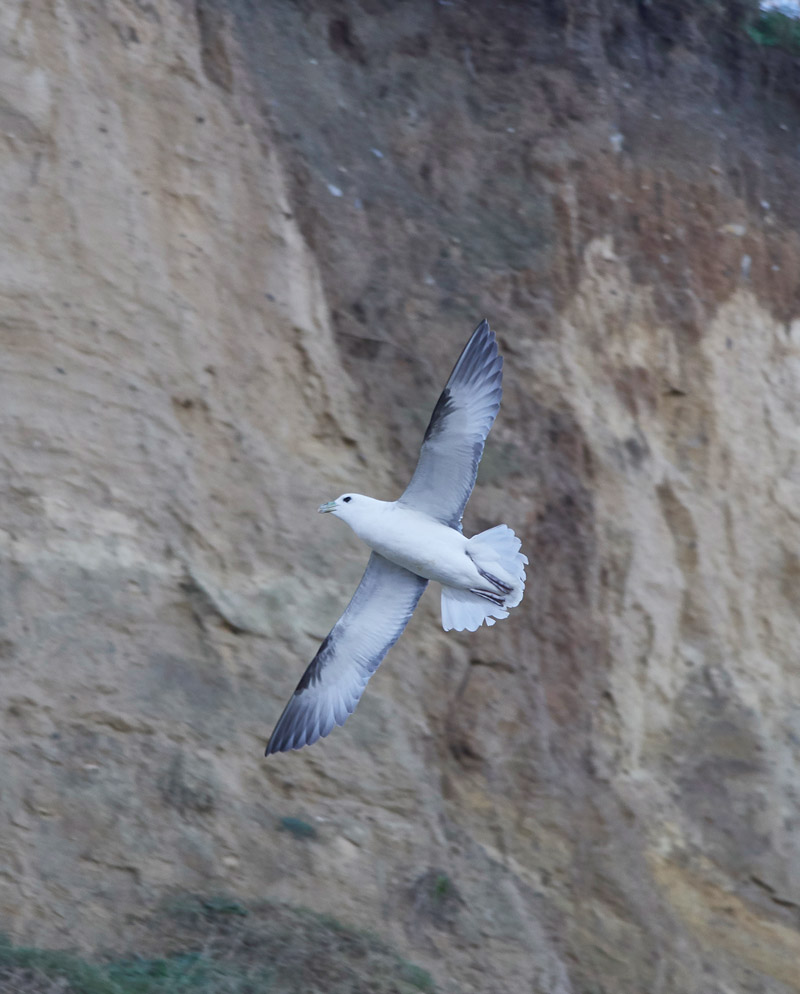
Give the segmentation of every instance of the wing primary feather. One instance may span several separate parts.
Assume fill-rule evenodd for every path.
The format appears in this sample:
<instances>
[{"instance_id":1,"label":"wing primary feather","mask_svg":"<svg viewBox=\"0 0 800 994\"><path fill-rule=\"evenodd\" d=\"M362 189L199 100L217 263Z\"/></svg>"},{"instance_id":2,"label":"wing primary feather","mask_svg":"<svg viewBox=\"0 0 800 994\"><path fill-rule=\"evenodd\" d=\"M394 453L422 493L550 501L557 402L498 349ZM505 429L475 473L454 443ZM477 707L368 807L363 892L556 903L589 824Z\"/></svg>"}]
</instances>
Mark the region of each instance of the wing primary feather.
<instances>
[{"instance_id":1,"label":"wing primary feather","mask_svg":"<svg viewBox=\"0 0 800 994\"><path fill-rule=\"evenodd\" d=\"M459 528L466 503L473 488L486 437L495 419L502 397L502 358L499 354L495 337L487 321L482 320L459 357L435 406L424 436L417 465L409 485L399 499L399 504L424 512L452 527Z\"/></svg>"},{"instance_id":2,"label":"wing primary feather","mask_svg":"<svg viewBox=\"0 0 800 994\"><path fill-rule=\"evenodd\" d=\"M342 616L325 639L304 673L278 721L266 747L265 755L302 748L329 734L336 725L341 725L354 710L370 677L402 633L428 581L390 562L373 552L358 588Z\"/></svg>"}]
</instances>

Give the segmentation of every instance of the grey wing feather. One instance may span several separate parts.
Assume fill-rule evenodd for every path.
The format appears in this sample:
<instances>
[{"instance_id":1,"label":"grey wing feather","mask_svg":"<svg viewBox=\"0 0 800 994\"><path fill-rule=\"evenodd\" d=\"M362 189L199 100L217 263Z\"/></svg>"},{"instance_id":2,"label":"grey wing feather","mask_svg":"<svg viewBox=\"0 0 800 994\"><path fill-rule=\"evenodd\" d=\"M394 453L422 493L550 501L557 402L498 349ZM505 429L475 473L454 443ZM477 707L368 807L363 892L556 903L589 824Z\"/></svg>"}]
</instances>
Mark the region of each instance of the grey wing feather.
<instances>
[{"instance_id":1,"label":"grey wing feather","mask_svg":"<svg viewBox=\"0 0 800 994\"><path fill-rule=\"evenodd\" d=\"M397 503L426 513L446 524L460 529L463 512L474 485L486 438L499 409L502 395L502 359L499 355L495 336L484 319L476 329L459 358L435 407L423 440L417 465L411 481Z\"/></svg>"},{"instance_id":2,"label":"grey wing feather","mask_svg":"<svg viewBox=\"0 0 800 994\"><path fill-rule=\"evenodd\" d=\"M354 710L370 677L404 630L428 581L393 563L373 552L358 588L342 616L322 643L278 721L266 747L266 755L300 748L328 735L335 725L341 725Z\"/></svg>"}]
</instances>

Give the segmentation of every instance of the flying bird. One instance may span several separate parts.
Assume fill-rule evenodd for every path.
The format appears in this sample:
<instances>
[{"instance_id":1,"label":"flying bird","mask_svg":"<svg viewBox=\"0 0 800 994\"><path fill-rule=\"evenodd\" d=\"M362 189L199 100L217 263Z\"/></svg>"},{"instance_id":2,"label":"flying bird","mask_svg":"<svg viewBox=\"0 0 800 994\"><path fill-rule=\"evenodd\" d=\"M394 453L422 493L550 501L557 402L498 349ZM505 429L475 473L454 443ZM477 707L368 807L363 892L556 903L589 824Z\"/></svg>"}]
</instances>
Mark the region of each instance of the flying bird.
<instances>
[{"instance_id":1,"label":"flying bird","mask_svg":"<svg viewBox=\"0 0 800 994\"><path fill-rule=\"evenodd\" d=\"M344 520L373 551L364 575L349 605L322 643L278 721L266 747L266 755L301 748L329 734L353 712L371 676L402 633L430 579L440 583L443 630L475 630L482 624L492 625L520 603L524 592L526 556L520 552L521 542L507 525L501 524L468 539L462 532L461 517L473 488L485 441L499 409L502 392L502 364L494 334L485 320L480 323L461 354L437 402L423 440L417 465L409 485L397 501L383 501L351 492L319 506L320 513L331 513Z\"/></svg>"}]
</instances>

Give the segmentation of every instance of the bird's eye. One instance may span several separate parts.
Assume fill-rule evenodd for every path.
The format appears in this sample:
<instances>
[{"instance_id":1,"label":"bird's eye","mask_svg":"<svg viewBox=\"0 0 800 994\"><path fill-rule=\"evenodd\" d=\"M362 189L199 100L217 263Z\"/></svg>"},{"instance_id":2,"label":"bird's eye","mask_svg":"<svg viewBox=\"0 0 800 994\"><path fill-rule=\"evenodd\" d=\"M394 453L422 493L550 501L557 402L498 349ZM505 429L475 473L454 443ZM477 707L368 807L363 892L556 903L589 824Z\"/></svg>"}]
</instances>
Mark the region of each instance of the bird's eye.
<instances>
[{"instance_id":1,"label":"bird's eye","mask_svg":"<svg viewBox=\"0 0 800 994\"><path fill-rule=\"evenodd\" d=\"M352 497L351 496L347 496L343 498L343 502L347 503L351 501L352 499Z\"/></svg>"}]
</instances>

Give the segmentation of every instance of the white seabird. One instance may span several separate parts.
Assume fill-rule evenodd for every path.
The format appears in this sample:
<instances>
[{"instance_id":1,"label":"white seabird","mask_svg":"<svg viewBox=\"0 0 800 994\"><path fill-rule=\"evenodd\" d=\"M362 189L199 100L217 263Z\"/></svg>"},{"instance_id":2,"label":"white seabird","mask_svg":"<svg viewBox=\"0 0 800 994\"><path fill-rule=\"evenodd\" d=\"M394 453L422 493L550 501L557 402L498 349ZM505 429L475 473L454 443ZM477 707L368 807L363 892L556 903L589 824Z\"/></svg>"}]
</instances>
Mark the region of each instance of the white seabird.
<instances>
[{"instance_id":1,"label":"white seabird","mask_svg":"<svg viewBox=\"0 0 800 994\"><path fill-rule=\"evenodd\" d=\"M422 443L417 466L408 487L397 501L383 501L355 493L346 494L318 508L342 518L373 551L366 570L348 607L323 642L278 721L266 747L266 755L308 746L344 723L355 708L368 681L407 624L429 580L441 583L442 628L474 631L482 624L492 625L520 603L524 592L526 556L520 553L521 542L507 525L498 525L469 539L462 534L461 518L474 484L485 441L501 403L502 362L494 335L485 319L476 329L457 362L436 405Z\"/></svg>"}]
</instances>

